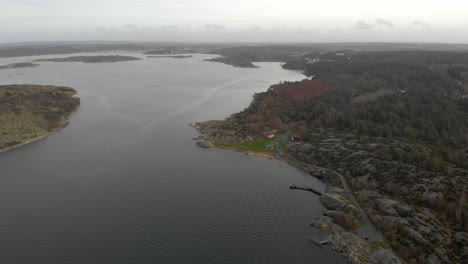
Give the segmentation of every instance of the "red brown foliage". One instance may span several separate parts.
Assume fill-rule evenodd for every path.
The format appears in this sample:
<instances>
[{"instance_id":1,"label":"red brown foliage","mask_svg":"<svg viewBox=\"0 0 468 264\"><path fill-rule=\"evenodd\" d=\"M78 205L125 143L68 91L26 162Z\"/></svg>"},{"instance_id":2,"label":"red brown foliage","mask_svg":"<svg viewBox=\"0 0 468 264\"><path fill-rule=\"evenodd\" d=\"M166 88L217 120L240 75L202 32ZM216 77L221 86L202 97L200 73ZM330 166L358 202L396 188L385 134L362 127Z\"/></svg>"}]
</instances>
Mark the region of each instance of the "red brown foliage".
<instances>
[{"instance_id":1,"label":"red brown foliage","mask_svg":"<svg viewBox=\"0 0 468 264\"><path fill-rule=\"evenodd\" d=\"M331 90L329 86L321 82L313 80L304 80L300 82L289 82L272 86L272 90L276 95L293 100L295 102L307 102L318 96L326 94Z\"/></svg>"},{"instance_id":2,"label":"red brown foliage","mask_svg":"<svg viewBox=\"0 0 468 264\"><path fill-rule=\"evenodd\" d=\"M353 215L347 212L340 212L334 217L333 221L336 225L337 224L350 231L352 231L356 230L358 225L355 221Z\"/></svg>"},{"instance_id":3,"label":"red brown foliage","mask_svg":"<svg viewBox=\"0 0 468 264\"><path fill-rule=\"evenodd\" d=\"M250 123L246 125L246 128L248 133L253 135L257 135L261 133L262 129L261 131L261 126L257 123Z\"/></svg>"}]
</instances>

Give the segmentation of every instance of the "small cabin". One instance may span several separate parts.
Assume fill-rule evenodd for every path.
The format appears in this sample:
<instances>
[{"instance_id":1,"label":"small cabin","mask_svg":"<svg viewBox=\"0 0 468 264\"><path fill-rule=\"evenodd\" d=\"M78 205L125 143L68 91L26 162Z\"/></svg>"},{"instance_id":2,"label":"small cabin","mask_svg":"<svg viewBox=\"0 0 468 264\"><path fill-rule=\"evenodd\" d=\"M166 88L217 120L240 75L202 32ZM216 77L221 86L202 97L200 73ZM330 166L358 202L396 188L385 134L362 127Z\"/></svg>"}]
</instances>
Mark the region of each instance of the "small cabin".
<instances>
[{"instance_id":1,"label":"small cabin","mask_svg":"<svg viewBox=\"0 0 468 264\"><path fill-rule=\"evenodd\" d=\"M291 141L301 141L301 138L298 136L292 136L291 139Z\"/></svg>"}]
</instances>

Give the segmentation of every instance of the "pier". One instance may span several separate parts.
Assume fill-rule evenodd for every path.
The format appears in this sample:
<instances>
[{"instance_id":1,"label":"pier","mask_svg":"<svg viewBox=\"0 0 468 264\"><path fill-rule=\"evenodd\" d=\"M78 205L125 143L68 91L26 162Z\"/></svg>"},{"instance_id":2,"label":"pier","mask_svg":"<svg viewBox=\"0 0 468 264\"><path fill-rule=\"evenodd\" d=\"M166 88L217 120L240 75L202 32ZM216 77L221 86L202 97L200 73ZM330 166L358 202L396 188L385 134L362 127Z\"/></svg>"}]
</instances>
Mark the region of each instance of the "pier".
<instances>
[{"instance_id":1,"label":"pier","mask_svg":"<svg viewBox=\"0 0 468 264\"><path fill-rule=\"evenodd\" d=\"M295 190L299 190L308 191L316 194L320 196L322 195L322 192L319 191L310 187L304 186L291 185L290 188L290 189Z\"/></svg>"},{"instance_id":2,"label":"pier","mask_svg":"<svg viewBox=\"0 0 468 264\"><path fill-rule=\"evenodd\" d=\"M321 247L324 245L326 245L330 243L329 239L323 240L320 241L315 238L311 237L307 237L307 240L311 243Z\"/></svg>"}]
</instances>

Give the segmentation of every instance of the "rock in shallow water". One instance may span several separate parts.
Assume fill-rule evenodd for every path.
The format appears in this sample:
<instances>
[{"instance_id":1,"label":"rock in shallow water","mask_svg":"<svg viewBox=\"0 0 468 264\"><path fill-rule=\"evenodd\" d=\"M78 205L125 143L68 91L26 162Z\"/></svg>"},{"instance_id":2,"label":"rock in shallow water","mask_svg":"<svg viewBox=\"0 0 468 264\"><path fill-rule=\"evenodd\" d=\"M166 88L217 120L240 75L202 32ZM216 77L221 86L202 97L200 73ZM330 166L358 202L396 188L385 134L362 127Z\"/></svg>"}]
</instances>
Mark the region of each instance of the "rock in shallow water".
<instances>
[{"instance_id":1,"label":"rock in shallow water","mask_svg":"<svg viewBox=\"0 0 468 264\"><path fill-rule=\"evenodd\" d=\"M196 144L198 147L205 148L210 148L212 147L210 143L206 141L202 140L198 141L197 140Z\"/></svg>"}]
</instances>

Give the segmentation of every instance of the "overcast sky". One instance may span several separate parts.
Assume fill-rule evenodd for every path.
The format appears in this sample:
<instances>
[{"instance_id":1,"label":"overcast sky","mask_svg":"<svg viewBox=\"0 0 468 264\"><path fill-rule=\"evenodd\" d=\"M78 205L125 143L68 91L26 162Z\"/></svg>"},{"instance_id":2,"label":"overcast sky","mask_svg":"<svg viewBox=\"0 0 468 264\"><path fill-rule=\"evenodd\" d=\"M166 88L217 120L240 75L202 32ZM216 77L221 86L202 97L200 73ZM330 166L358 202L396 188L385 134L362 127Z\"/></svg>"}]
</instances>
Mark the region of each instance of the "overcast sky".
<instances>
[{"instance_id":1,"label":"overcast sky","mask_svg":"<svg viewBox=\"0 0 468 264\"><path fill-rule=\"evenodd\" d=\"M198 42L221 41L257 42L330 42L341 41L364 42L421 42L468 43L468 0L280 0L103 0L0 0L0 42L35 41L105 40L118 41L187 41Z\"/></svg>"}]
</instances>

